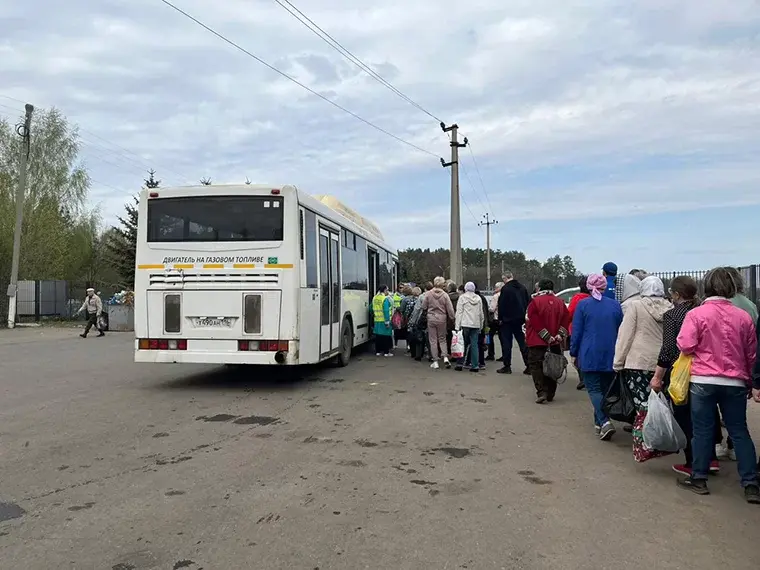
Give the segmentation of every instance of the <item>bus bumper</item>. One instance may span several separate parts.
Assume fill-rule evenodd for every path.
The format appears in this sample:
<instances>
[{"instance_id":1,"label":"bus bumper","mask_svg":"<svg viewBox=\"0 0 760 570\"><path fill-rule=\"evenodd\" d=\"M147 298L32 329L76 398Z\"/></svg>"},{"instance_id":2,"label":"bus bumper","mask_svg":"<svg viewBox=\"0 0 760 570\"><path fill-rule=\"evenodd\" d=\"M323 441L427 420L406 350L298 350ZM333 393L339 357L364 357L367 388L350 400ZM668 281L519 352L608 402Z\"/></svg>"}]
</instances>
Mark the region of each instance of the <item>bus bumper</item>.
<instances>
[{"instance_id":1,"label":"bus bumper","mask_svg":"<svg viewBox=\"0 0 760 570\"><path fill-rule=\"evenodd\" d=\"M205 364L265 365L298 365L298 341L289 341L288 351L283 353L278 357L278 353L274 351L237 351L237 342L234 343L234 347L226 344L230 341L196 341L188 340L187 350L171 350L139 349L137 340L135 340L135 352L134 361L138 363L172 363Z\"/></svg>"}]
</instances>

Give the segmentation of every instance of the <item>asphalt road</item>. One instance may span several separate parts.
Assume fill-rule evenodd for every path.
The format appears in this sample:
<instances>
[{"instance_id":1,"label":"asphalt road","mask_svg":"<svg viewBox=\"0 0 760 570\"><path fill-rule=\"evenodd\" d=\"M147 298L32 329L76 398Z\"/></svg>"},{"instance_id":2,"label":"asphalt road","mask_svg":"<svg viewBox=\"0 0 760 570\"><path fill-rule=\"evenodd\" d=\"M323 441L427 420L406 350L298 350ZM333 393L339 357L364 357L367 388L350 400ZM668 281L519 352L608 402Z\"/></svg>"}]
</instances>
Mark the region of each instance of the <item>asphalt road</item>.
<instances>
[{"instance_id":1,"label":"asphalt road","mask_svg":"<svg viewBox=\"0 0 760 570\"><path fill-rule=\"evenodd\" d=\"M133 364L130 336L116 334L82 340L75 330L0 330L0 568L39 570L66 568L127 570L168 569L516 569L758 569L760 510L743 502L732 462L712 482L713 496L699 497L677 488L668 457L637 466L630 453L630 436L621 431L611 443L594 438L590 405L571 377L551 406L536 406L529 377L475 374L431 370L406 358L378 359L367 353L345 369L320 367L283 374L258 370L235 372L213 367ZM751 419L754 434L760 434L760 406L754 406Z\"/></svg>"}]
</instances>

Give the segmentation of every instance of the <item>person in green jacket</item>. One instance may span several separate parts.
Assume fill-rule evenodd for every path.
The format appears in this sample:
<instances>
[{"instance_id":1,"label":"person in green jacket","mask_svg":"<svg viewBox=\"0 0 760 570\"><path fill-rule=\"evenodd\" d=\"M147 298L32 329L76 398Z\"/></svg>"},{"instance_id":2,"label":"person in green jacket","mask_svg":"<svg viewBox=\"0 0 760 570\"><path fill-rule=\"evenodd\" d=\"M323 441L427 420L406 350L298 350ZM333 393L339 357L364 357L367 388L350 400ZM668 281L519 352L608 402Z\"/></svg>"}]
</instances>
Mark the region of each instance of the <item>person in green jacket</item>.
<instances>
[{"instance_id":1,"label":"person in green jacket","mask_svg":"<svg viewBox=\"0 0 760 570\"><path fill-rule=\"evenodd\" d=\"M753 322L757 322L759 314L757 305L745 295L745 283L742 275L735 267L727 267L727 269L735 281L737 292L735 296L730 299L733 305L747 312L753 320Z\"/></svg>"},{"instance_id":2,"label":"person in green jacket","mask_svg":"<svg viewBox=\"0 0 760 570\"><path fill-rule=\"evenodd\" d=\"M387 285L381 285L372 301L372 308L374 320L374 328L376 352L376 356L393 356L393 331L391 325L391 316L393 312L393 301L389 294Z\"/></svg>"}]
</instances>

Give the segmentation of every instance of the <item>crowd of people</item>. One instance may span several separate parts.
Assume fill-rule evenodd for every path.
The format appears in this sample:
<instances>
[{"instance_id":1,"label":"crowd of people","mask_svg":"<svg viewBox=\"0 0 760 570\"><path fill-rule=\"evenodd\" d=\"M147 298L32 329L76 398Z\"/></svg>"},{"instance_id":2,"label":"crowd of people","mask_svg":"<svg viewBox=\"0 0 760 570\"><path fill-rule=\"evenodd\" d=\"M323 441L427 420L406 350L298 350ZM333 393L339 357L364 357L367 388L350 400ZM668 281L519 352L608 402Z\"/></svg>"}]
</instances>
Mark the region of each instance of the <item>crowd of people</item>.
<instances>
[{"instance_id":1,"label":"crowd of people","mask_svg":"<svg viewBox=\"0 0 760 570\"><path fill-rule=\"evenodd\" d=\"M555 293L553 280L541 279L531 293L508 271L489 302L473 281L460 286L439 276L421 287L402 284L393 295L383 286L372 302L378 356L391 356L399 340L406 340L406 351L418 362L427 354L432 369L447 368L477 372L485 370L487 360L495 360L495 338L499 338L502 350L500 374L512 374L512 345L516 342L526 366L522 373L532 376L538 405L554 401L559 378L546 364L551 354L562 360L566 349L579 376L578 390L586 389L592 406L596 438L609 441L617 429L607 410L607 395L614 383L624 386L633 400L634 414L624 429L632 433L634 459L641 461L674 453L646 448L642 431L651 394L668 394L671 372L679 357L686 357L691 366L687 400L681 405L671 405L672 415L686 437L683 463L674 464L679 486L701 495L709 494L708 476L720 472L720 460L735 459L746 501L760 505L759 464L747 423L748 401L760 402L760 357L757 350L760 333L757 305L746 296L742 276L734 267L718 267L708 272L703 281L704 299L698 299L698 283L688 275L674 278L666 292L662 279L637 268L621 276L615 263L605 263L601 273L580 277L579 290L567 306ZM453 334L463 337L465 353L455 360L450 357Z\"/></svg>"}]
</instances>

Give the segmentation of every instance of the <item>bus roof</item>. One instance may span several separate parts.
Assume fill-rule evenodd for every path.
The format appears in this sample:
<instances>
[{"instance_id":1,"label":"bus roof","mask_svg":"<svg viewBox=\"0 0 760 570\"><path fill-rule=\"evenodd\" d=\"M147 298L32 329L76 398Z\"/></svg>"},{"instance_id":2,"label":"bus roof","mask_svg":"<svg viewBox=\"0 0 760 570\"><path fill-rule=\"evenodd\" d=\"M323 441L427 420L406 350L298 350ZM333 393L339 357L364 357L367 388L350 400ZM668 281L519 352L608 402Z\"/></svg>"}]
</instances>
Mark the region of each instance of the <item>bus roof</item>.
<instances>
[{"instance_id":1,"label":"bus roof","mask_svg":"<svg viewBox=\"0 0 760 570\"><path fill-rule=\"evenodd\" d=\"M149 193L154 192L170 197L216 195L223 195L234 190L236 194L246 194L261 195L261 191L269 193L274 189L278 189L283 193L294 192L299 204L313 211L321 216L334 221L346 229L360 236L369 242L397 256L397 250L385 242L383 235L375 224L332 196L320 195L316 197L303 192L293 185L239 184L212 184L207 185L181 186L149 189L143 188L140 194L140 201L148 199Z\"/></svg>"}]
</instances>

